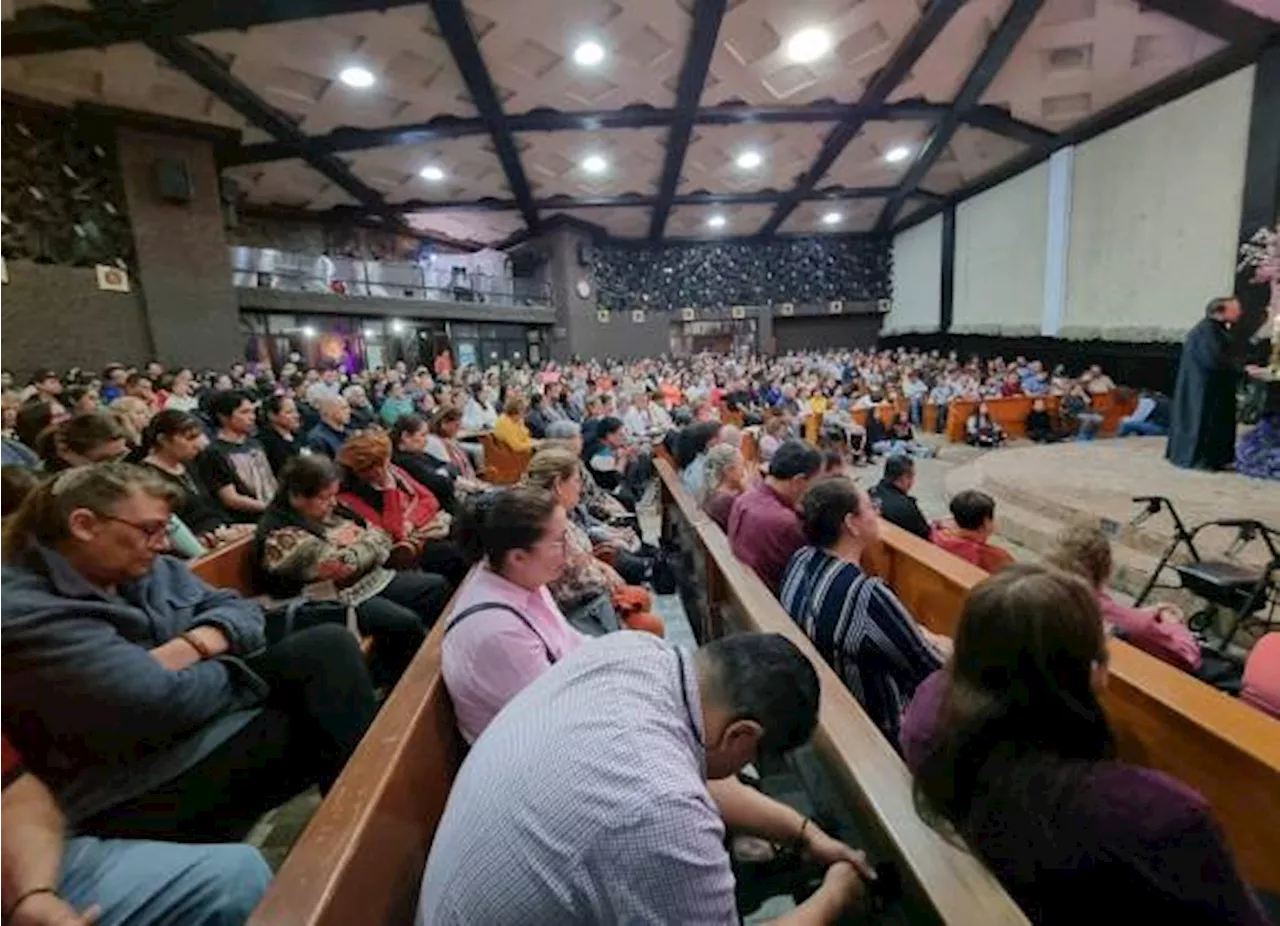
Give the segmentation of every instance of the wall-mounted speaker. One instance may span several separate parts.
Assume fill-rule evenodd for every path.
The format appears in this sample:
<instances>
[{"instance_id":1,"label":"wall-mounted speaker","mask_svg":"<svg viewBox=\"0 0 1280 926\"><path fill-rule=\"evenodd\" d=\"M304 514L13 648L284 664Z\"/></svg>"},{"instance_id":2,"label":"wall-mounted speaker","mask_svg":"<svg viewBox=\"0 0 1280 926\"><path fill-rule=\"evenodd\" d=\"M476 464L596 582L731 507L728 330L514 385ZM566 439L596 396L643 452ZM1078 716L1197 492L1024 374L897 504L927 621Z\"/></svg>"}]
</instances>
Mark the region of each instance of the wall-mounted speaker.
<instances>
[{"instance_id":1,"label":"wall-mounted speaker","mask_svg":"<svg viewBox=\"0 0 1280 926\"><path fill-rule=\"evenodd\" d=\"M185 160L173 158L157 158L152 164L153 182L157 195L164 201L186 203L192 200L194 191L189 168Z\"/></svg>"}]
</instances>

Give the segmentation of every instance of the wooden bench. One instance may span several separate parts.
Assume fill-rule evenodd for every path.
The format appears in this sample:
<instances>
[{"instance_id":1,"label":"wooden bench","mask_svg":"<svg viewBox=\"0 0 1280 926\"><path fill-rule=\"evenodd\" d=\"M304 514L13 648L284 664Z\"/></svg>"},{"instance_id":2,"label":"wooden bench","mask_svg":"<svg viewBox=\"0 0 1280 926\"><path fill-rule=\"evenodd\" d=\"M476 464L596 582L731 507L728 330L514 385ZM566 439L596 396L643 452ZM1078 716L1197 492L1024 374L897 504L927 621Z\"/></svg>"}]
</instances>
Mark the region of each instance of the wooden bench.
<instances>
[{"instance_id":1,"label":"wooden bench","mask_svg":"<svg viewBox=\"0 0 1280 926\"><path fill-rule=\"evenodd\" d=\"M211 586L236 590L242 597L251 598L255 596L252 562L253 538L249 536L217 549L191 561L190 568L200 578Z\"/></svg>"},{"instance_id":2,"label":"wooden bench","mask_svg":"<svg viewBox=\"0 0 1280 926\"><path fill-rule=\"evenodd\" d=\"M1164 771L1199 791L1209 802L1249 881L1270 891L1280 891L1280 722L1118 639L1110 642L1110 677L1103 701L1117 735L1121 759ZM882 577L920 622L935 632L953 636L969 589L987 576L984 571L923 540L881 520L881 542L863 556L866 569Z\"/></svg>"},{"instance_id":3,"label":"wooden bench","mask_svg":"<svg viewBox=\"0 0 1280 926\"><path fill-rule=\"evenodd\" d=\"M485 460L485 470L482 477L488 482L495 485L509 485L518 482L522 476L532 456L532 451L517 452L496 439L490 432L480 435L480 442L484 450Z\"/></svg>"},{"instance_id":4,"label":"wooden bench","mask_svg":"<svg viewBox=\"0 0 1280 926\"><path fill-rule=\"evenodd\" d=\"M903 876L907 920L953 924L1025 924L1025 916L986 868L974 856L949 842L921 820L914 809L911 779L899 756L758 577L733 556L723 532L700 511L683 489L674 470L661 461L657 464L663 492L664 530L682 536L697 560L708 620L700 629L704 637L721 635L727 623L743 630L784 634L804 652L820 675L822 698L815 746L861 823L865 823L872 850L881 859L893 859Z\"/></svg>"},{"instance_id":5,"label":"wooden bench","mask_svg":"<svg viewBox=\"0 0 1280 926\"><path fill-rule=\"evenodd\" d=\"M1015 396L1007 398L993 398L985 400L993 421L1001 427L1011 439L1026 437L1025 422L1032 409L1034 398L1029 396ZM1091 397L1091 408L1104 417L1098 431L1098 436L1110 436L1117 431L1121 420L1137 408L1137 399L1120 400L1119 390ZM946 433L950 442L965 442L965 424L981 403L975 399L952 400L949 407ZM1061 398L1057 396L1045 396L1046 409L1056 418L1060 415Z\"/></svg>"}]
</instances>

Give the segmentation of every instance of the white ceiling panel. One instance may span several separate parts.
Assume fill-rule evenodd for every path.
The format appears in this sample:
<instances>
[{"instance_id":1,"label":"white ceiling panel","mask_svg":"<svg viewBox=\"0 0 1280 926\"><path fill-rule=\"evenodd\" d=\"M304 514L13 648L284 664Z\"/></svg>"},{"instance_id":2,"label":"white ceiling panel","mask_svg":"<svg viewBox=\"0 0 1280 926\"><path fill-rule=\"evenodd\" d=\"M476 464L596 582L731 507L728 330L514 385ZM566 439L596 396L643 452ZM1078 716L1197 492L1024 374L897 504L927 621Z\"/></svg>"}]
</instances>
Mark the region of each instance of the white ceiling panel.
<instances>
[{"instance_id":1,"label":"white ceiling panel","mask_svg":"<svg viewBox=\"0 0 1280 926\"><path fill-rule=\"evenodd\" d=\"M410 226L424 233L440 235L460 241L491 245L502 241L525 227L523 220L517 212L471 211L432 211L406 214L405 219Z\"/></svg>"},{"instance_id":2,"label":"white ceiling panel","mask_svg":"<svg viewBox=\"0 0 1280 926\"><path fill-rule=\"evenodd\" d=\"M678 193L706 191L715 193L789 189L810 166L818 148L832 126L827 124L696 126L684 163ZM744 168L737 166L738 157L748 151L758 153L763 159L757 168Z\"/></svg>"},{"instance_id":3,"label":"white ceiling panel","mask_svg":"<svg viewBox=\"0 0 1280 926\"><path fill-rule=\"evenodd\" d=\"M672 209L667 222L666 233L668 237L734 237L755 234L768 218L774 208L770 205L738 205L734 206L677 206ZM707 222L714 215L725 216L726 224L719 228L710 227Z\"/></svg>"},{"instance_id":4,"label":"white ceiling panel","mask_svg":"<svg viewBox=\"0 0 1280 926\"><path fill-rule=\"evenodd\" d=\"M504 174L487 136L472 136L464 138L418 145L405 145L359 151L340 155L352 168L358 177L395 203L416 199L432 201L451 200L474 200L484 198L509 198L511 194ZM427 166L439 167L446 174L442 181L430 182L420 176L420 171Z\"/></svg>"},{"instance_id":5,"label":"white ceiling panel","mask_svg":"<svg viewBox=\"0 0 1280 926\"><path fill-rule=\"evenodd\" d=\"M540 199L560 195L580 197L623 195L627 193L651 194L656 192L665 154L666 129L628 129L603 132L527 132L517 136L523 164L535 197ZM583 167L583 161L590 157L604 158L605 170L594 174Z\"/></svg>"},{"instance_id":6,"label":"white ceiling panel","mask_svg":"<svg viewBox=\"0 0 1280 926\"><path fill-rule=\"evenodd\" d=\"M323 210L339 205L357 205L356 200L300 160L285 160L263 164L234 167L224 171L224 176L230 178L243 193L246 201L253 205L276 205L317 210Z\"/></svg>"},{"instance_id":7,"label":"white ceiling panel","mask_svg":"<svg viewBox=\"0 0 1280 926\"><path fill-rule=\"evenodd\" d=\"M948 193L976 180L1020 153L1025 148L1021 144L983 130L962 126L956 131L949 144L921 183L921 187L931 192Z\"/></svg>"},{"instance_id":8,"label":"white ceiling panel","mask_svg":"<svg viewBox=\"0 0 1280 926\"><path fill-rule=\"evenodd\" d=\"M877 221L885 203L885 199L860 199L856 200L838 200L801 203L782 225L778 231L793 234L862 233L871 231ZM832 225L823 220L828 215L836 215L840 219Z\"/></svg>"},{"instance_id":9,"label":"white ceiling panel","mask_svg":"<svg viewBox=\"0 0 1280 926\"><path fill-rule=\"evenodd\" d=\"M885 158L886 153L899 146L908 146L913 156L930 131L930 124L922 122L868 122L859 134L844 150L819 183L819 187L838 186L849 188L894 186L899 182L911 163L911 157L896 163L889 163Z\"/></svg>"}]
</instances>

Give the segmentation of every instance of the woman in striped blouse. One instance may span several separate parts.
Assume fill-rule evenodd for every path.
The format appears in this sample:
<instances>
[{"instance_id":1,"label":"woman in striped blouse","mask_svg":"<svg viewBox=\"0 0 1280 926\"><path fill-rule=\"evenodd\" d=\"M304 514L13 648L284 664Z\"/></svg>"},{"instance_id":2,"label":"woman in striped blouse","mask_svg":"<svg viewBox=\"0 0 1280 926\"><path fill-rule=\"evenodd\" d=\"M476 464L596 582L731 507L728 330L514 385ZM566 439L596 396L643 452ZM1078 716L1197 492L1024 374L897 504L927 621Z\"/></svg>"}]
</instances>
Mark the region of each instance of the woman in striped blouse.
<instances>
[{"instance_id":1,"label":"woman in striped blouse","mask_svg":"<svg viewBox=\"0 0 1280 926\"><path fill-rule=\"evenodd\" d=\"M950 640L931 633L919 625L883 581L866 573L858 566L864 547L878 538L878 515L866 492L844 476L817 481L805 495L801 507L807 545L793 554L779 595L783 605L896 749L901 715L919 683L939 667L950 651Z\"/></svg>"}]
</instances>

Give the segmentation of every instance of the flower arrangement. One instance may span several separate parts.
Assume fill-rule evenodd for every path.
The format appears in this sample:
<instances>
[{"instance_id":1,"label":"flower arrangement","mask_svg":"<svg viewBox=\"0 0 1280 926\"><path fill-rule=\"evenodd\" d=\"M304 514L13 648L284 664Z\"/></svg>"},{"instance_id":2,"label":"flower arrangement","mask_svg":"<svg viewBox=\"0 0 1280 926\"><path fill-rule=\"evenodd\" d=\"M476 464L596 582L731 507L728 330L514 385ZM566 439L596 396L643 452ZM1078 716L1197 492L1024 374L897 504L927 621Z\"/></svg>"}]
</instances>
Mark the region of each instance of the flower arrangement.
<instances>
[{"instance_id":1,"label":"flower arrangement","mask_svg":"<svg viewBox=\"0 0 1280 926\"><path fill-rule=\"evenodd\" d=\"M1250 239L1241 246L1238 270L1253 268L1255 281L1269 284L1271 293L1268 309L1272 324L1272 348L1269 363L1269 373L1273 379L1280 376L1280 227L1270 228L1262 227Z\"/></svg>"}]
</instances>

